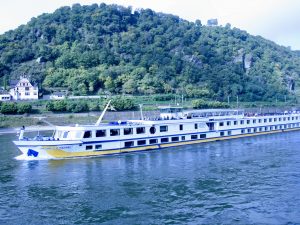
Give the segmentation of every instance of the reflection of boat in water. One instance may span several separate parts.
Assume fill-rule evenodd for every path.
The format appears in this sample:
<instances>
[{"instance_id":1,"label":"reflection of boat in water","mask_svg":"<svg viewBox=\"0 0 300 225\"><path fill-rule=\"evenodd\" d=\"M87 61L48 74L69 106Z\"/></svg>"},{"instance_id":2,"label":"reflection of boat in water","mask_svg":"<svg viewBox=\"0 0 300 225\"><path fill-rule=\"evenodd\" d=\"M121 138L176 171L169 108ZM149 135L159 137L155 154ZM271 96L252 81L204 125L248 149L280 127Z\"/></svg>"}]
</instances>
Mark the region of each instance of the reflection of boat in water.
<instances>
[{"instance_id":1,"label":"reflection of boat in water","mask_svg":"<svg viewBox=\"0 0 300 225\"><path fill-rule=\"evenodd\" d=\"M121 121L106 123L100 123L108 106L108 104L96 124L92 125L60 126L56 127L54 134L50 137L38 137L31 139L24 137L24 130L20 132L19 140L14 142L27 158L46 159L76 157L108 155L128 152L149 150L212 141L220 140L287 131L296 130L300 130L300 112L294 112L278 114L258 115L260 114L250 115L244 114L244 110L205 110L185 111L180 107L160 107L161 114L159 118L144 120L135 120Z\"/></svg>"}]
</instances>

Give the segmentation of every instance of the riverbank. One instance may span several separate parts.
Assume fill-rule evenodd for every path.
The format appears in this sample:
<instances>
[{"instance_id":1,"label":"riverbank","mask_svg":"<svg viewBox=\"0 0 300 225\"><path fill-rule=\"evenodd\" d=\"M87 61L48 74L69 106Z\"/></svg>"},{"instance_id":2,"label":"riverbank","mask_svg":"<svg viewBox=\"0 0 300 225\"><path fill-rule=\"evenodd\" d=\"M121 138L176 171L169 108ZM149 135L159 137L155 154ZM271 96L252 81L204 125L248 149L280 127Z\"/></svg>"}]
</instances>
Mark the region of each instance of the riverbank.
<instances>
[{"instance_id":1,"label":"riverbank","mask_svg":"<svg viewBox=\"0 0 300 225\"><path fill-rule=\"evenodd\" d=\"M26 130L24 131L29 132L46 131L50 131L55 129L55 126L28 126L30 127L25 127ZM20 127L18 128L1 128L0 131L0 135L3 134L9 134L18 133L20 131Z\"/></svg>"}]
</instances>

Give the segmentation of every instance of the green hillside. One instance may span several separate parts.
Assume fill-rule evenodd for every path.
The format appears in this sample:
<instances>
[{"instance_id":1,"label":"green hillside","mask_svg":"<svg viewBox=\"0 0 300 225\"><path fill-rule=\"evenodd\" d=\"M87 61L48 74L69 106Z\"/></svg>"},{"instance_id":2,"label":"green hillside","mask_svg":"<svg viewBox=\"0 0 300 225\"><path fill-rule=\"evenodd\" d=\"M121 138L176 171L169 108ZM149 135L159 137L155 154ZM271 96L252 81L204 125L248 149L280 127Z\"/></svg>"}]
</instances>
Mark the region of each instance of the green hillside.
<instances>
[{"instance_id":1,"label":"green hillside","mask_svg":"<svg viewBox=\"0 0 300 225\"><path fill-rule=\"evenodd\" d=\"M0 36L0 74L3 84L24 74L30 76L31 80L37 83L45 89L57 87L67 89L78 95L93 94L109 92L113 94L125 93L130 94L174 93L183 94L187 97L202 97L220 100L225 100L229 96L234 97L238 95L241 101L271 101L276 99L282 102L285 98L294 99L298 89L300 70L300 59L299 54L258 36L253 36L244 31L235 28L231 28L229 24L224 27L218 26L211 27L202 25L200 21L190 22L173 15L157 13L149 9L135 10L115 5L96 4L88 6L81 6L77 4L70 7L63 7L50 14L44 14L19 27Z\"/></svg>"}]
</instances>

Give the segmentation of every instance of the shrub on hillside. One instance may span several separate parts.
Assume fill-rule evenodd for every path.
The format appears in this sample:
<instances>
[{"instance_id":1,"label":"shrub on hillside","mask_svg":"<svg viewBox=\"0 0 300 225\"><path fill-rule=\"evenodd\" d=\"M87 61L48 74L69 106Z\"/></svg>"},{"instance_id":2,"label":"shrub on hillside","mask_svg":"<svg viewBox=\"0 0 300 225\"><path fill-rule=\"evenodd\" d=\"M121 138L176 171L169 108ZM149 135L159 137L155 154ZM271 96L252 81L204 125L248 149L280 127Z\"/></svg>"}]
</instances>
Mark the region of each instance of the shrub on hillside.
<instances>
[{"instance_id":1,"label":"shrub on hillside","mask_svg":"<svg viewBox=\"0 0 300 225\"><path fill-rule=\"evenodd\" d=\"M51 101L47 102L46 107L46 108L48 111L57 112L65 112L66 110L67 104L65 100L58 100L56 101L51 102L53 101Z\"/></svg>"},{"instance_id":2,"label":"shrub on hillside","mask_svg":"<svg viewBox=\"0 0 300 225\"><path fill-rule=\"evenodd\" d=\"M31 104L27 103L20 103L18 104L17 105L17 113L21 114L28 113L32 112L32 108Z\"/></svg>"},{"instance_id":3,"label":"shrub on hillside","mask_svg":"<svg viewBox=\"0 0 300 225\"><path fill-rule=\"evenodd\" d=\"M127 110L132 110L137 108L137 105L135 105L133 100L131 98L120 96L116 97L115 96L112 100L111 105L114 109L118 111Z\"/></svg>"},{"instance_id":4,"label":"shrub on hillside","mask_svg":"<svg viewBox=\"0 0 300 225\"><path fill-rule=\"evenodd\" d=\"M1 104L1 113L4 114L16 114L18 109L17 106L17 104L15 103L9 102L5 102Z\"/></svg>"},{"instance_id":5,"label":"shrub on hillside","mask_svg":"<svg viewBox=\"0 0 300 225\"><path fill-rule=\"evenodd\" d=\"M212 102L203 100L204 99L196 99L198 100L193 100L192 103L192 107L196 109L200 109L215 108L229 108L230 106L226 103L221 102L217 101Z\"/></svg>"},{"instance_id":6,"label":"shrub on hillside","mask_svg":"<svg viewBox=\"0 0 300 225\"><path fill-rule=\"evenodd\" d=\"M71 112L77 113L80 112L85 112L89 111L89 108L87 102L81 101L69 101L71 102L67 102L66 109L66 111Z\"/></svg>"}]
</instances>

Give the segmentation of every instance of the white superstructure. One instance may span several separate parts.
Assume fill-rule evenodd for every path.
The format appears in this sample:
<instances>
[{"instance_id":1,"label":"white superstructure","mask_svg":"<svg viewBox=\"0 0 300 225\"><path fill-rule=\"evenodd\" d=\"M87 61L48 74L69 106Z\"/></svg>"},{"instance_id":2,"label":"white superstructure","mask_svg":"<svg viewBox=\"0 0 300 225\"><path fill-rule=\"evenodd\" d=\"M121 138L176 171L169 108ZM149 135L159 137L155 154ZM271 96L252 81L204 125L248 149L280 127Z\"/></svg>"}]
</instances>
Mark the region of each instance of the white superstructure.
<instances>
[{"instance_id":1,"label":"white superstructure","mask_svg":"<svg viewBox=\"0 0 300 225\"><path fill-rule=\"evenodd\" d=\"M258 115L247 115L241 110L201 110L184 112L180 107L164 107L160 118L156 118L147 120L135 120L121 121L106 123L101 123L102 116L95 125L77 126L62 126L56 127L53 137L37 137L34 139L28 139L23 137L19 140L14 142L26 156L36 158L61 158L72 157L93 156L115 154L127 152L148 150L190 144L248 136L280 132L300 129L300 112L293 112L280 114Z\"/></svg>"}]
</instances>

